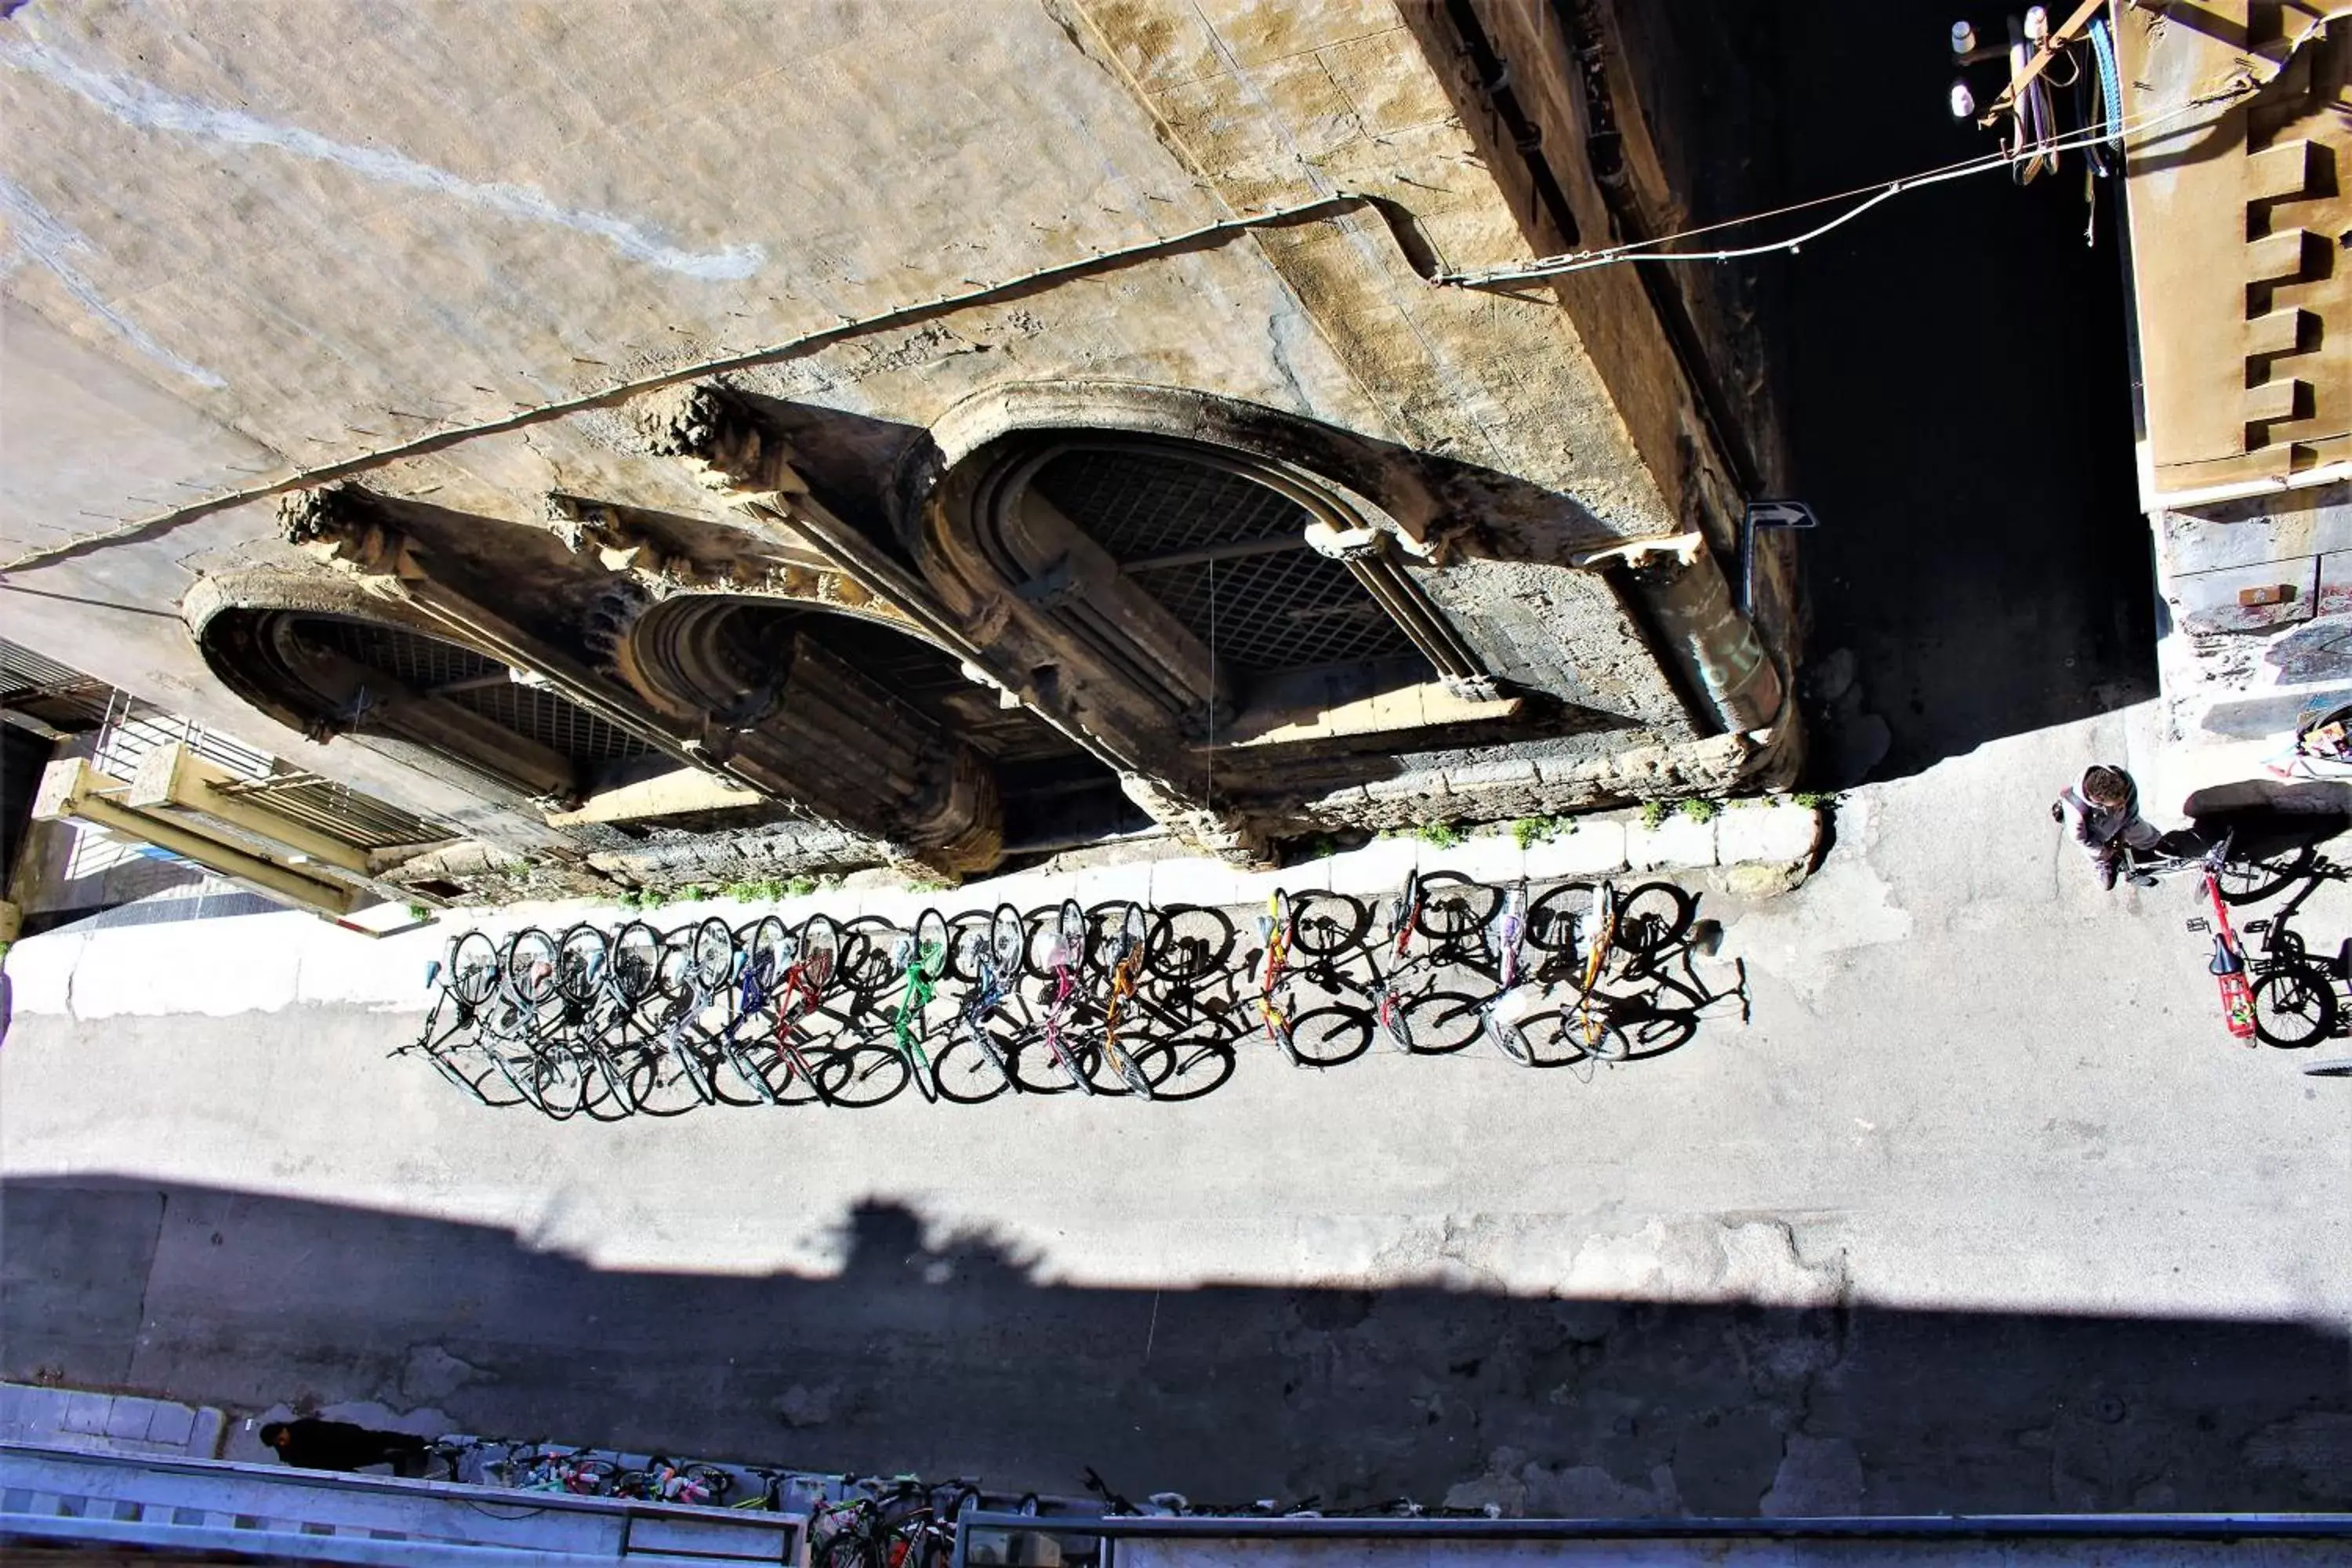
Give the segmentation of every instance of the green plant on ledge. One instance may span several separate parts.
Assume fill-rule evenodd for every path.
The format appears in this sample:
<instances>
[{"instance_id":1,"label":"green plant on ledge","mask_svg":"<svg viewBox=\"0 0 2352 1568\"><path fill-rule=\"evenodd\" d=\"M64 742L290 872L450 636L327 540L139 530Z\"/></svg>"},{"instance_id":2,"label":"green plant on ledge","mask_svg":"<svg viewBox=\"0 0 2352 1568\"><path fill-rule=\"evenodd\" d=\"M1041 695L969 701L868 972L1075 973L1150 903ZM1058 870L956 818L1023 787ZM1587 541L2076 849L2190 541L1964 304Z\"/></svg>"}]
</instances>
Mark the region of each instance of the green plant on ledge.
<instances>
[{"instance_id":1,"label":"green plant on ledge","mask_svg":"<svg viewBox=\"0 0 2352 1568\"><path fill-rule=\"evenodd\" d=\"M1694 797L1679 802L1678 810L1683 816L1697 823L1710 822L1719 816L1722 808L1720 803L1710 798Z\"/></svg>"},{"instance_id":2,"label":"green plant on ledge","mask_svg":"<svg viewBox=\"0 0 2352 1568\"><path fill-rule=\"evenodd\" d=\"M1578 825L1573 818L1555 816L1517 818L1510 826L1511 836L1522 851L1538 844L1577 832Z\"/></svg>"},{"instance_id":3,"label":"green plant on ledge","mask_svg":"<svg viewBox=\"0 0 2352 1568\"><path fill-rule=\"evenodd\" d=\"M1645 829L1654 830L1663 825L1671 810L1669 803L1662 800L1649 800L1643 803L1640 808L1639 820L1642 826Z\"/></svg>"},{"instance_id":4,"label":"green plant on ledge","mask_svg":"<svg viewBox=\"0 0 2352 1568\"><path fill-rule=\"evenodd\" d=\"M1465 835L1455 824L1444 821L1432 821L1419 825L1414 831L1417 837L1424 843L1439 848L1454 847L1464 842Z\"/></svg>"}]
</instances>

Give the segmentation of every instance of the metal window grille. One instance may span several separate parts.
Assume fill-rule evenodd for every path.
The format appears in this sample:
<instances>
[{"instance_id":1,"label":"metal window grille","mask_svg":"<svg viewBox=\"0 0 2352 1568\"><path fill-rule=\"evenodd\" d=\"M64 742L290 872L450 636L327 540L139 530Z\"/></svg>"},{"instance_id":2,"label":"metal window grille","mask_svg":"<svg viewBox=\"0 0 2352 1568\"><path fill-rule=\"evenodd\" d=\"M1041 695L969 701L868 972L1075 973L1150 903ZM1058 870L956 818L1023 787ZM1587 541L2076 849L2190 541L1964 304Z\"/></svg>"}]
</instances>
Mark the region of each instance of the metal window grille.
<instances>
[{"instance_id":1,"label":"metal window grille","mask_svg":"<svg viewBox=\"0 0 2352 1568\"><path fill-rule=\"evenodd\" d=\"M1246 674L1418 656L1413 644L1342 564L1314 552L1303 541L1311 515L1291 499L1239 473L1165 454L1118 448L1082 448L1056 458L1039 471L1031 485L1120 563L1134 584L1165 607L1225 665Z\"/></svg>"},{"instance_id":2,"label":"metal window grille","mask_svg":"<svg viewBox=\"0 0 2352 1568\"><path fill-rule=\"evenodd\" d=\"M248 799L275 814L358 847L373 850L435 842L461 836L455 829L431 822L311 773L289 772L218 787L220 793Z\"/></svg>"},{"instance_id":3,"label":"metal window grille","mask_svg":"<svg viewBox=\"0 0 2352 1568\"><path fill-rule=\"evenodd\" d=\"M298 634L304 639L381 672L420 694L442 697L581 764L596 765L651 752L650 744L610 724L554 692L514 682L507 665L468 648L402 628L341 618L305 617L297 624Z\"/></svg>"}]
</instances>

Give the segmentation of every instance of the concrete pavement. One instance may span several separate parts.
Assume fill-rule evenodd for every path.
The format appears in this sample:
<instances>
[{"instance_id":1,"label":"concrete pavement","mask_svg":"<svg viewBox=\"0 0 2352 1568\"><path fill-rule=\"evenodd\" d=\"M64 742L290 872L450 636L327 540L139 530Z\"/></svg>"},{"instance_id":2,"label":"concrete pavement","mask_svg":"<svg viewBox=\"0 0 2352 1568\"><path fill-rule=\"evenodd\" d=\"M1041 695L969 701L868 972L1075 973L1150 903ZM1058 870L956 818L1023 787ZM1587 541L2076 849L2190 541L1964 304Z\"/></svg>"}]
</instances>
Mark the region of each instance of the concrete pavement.
<instances>
[{"instance_id":1,"label":"concrete pavement","mask_svg":"<svg viewBox=\"0 0 2352 1568\"><path fill-rule=\"evenodd\" d=\"M6 1376L49 1375L247 1409L304 1397L443 1410L456 1425L830 1466L918 1468L1061 1490L1090 1462L1131 1493L1456 1497L1565 1511L2342 1506L2352 1433L2352 1091L2223 1037L2185 883L2101 896L2042 810L2055 780L2127 746L2119 718L2011 738L1847 799L1823 869L1795 895L1747 908L1709 900L1753 983L1754 1024L1717 1019L1680 1051L1579 1080L1487 1059L1366 1059L1318 1075L1249 1052L1227 1088L1191 1106L1008 1099L966 1110L901 1099L871 1113L739 1112L595 1127L480 1110L416 1064L383 1059L415 1022L399 1008L318 1003L210 1016L17 1017L0 1061Z\"/></svg>"}]
</instances>

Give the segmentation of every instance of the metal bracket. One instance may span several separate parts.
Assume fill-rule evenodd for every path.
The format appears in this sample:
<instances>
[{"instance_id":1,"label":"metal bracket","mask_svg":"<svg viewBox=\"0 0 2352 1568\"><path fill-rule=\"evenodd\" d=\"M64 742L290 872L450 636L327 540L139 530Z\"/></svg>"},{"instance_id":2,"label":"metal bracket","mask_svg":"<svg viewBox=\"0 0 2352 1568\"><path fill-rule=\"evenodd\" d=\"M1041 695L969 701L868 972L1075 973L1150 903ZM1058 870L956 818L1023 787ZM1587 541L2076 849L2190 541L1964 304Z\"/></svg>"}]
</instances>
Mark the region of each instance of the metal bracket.
<instances>
[{"instance_id":1,"label":"metal bracket","mask_svg":"<svg viewBox=\"0 0 2352 1568\"><path fill-rule=\"evenodd\" d=\"M1819 519L1806 502L1784 500L1749 500L1743 514L1739 542L1741 584L1739 608L1743 616L1752 616L1755 536L1759 529L1811 529L1820 526Z\"/></svg>"}]
</instances>

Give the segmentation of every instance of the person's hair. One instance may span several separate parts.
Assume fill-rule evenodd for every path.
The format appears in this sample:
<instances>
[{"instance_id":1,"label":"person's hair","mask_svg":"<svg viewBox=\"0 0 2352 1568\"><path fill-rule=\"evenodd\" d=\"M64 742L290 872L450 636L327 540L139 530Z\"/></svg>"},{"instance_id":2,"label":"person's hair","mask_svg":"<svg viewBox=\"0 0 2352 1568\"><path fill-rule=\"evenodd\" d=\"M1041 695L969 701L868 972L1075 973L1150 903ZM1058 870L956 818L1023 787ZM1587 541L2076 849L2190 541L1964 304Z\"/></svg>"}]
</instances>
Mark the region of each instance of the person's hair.
<instances>
[{"instance_id":1,"label":"person's hair","mask_svg":"<svg viewBox=\"0 0 2352 1568\"><path fill-rule=\"evenodd\" d=\"M273 1422L263 1425L259 1430L260 1440L267 1446L276 1447L279 1437L289 1433L289 1427L283 1422Z\"/></svg>"},{"instance_id":2,"label":"person's hair","mask_svg":"<svg viewBox=\"0 0 2352 1568\"><path fill-rule=\"evenodd\" d=\"M2127 800L2130 793L2130 781L2119 771L2105 766L2095 766L2086 771L2082 783L2082 791L2086 799L2101 805L2119 806Z\"/></svg>"}]
</instances>

